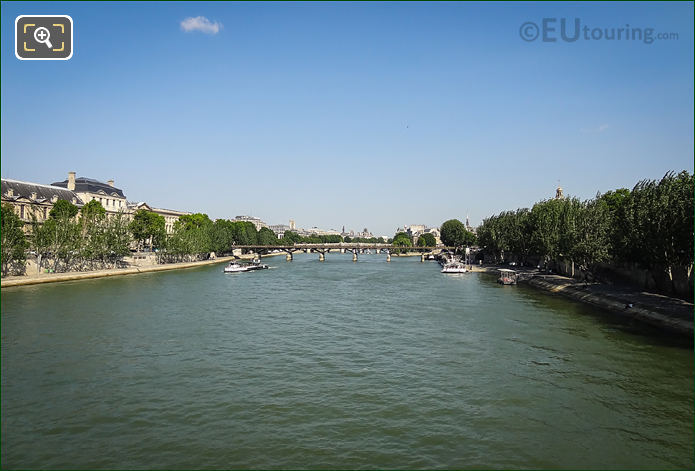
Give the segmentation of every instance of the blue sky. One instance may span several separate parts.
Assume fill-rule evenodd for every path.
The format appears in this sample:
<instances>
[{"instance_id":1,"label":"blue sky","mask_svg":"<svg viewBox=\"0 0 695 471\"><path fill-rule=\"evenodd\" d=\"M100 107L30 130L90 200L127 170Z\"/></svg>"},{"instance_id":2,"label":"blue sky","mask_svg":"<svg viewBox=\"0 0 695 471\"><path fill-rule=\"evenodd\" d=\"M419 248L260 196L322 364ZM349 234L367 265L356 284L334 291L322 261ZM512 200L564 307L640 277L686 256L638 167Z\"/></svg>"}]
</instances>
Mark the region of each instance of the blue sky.
<instances>
[{"instance_id":1,"label":"blue sky","mask_svg":"<svg viewBox=\"0 0 695 471\"><path fill-rule=\"evenodd\" d=\"M391 234L402 224L440 225L445 219L470 217L472 224L502 210L528 206L553 194L559 180L566 193L587 199L599 191L632 186L642 178L660 178L667 170L693 170L693 3L350 3L94 2L60 3L2 2L2 177L46 183L66 179L68 171L105 181L113 178L129 199L167 208L206 212L213 218L252 214L274 224L293 218L302 227L369 229L377 234ZM14 57L14 20L20 14L70 14L74 21L74 55L69 61L20 61ZM652 42L592 40L546 42L521 40L520 27L524 22L563 17L593 28L650 27L657 33L677 33L679 38ZM182 30L181 21L200 15L221 26L217 34Z\"/></svg>"}]
</instances>

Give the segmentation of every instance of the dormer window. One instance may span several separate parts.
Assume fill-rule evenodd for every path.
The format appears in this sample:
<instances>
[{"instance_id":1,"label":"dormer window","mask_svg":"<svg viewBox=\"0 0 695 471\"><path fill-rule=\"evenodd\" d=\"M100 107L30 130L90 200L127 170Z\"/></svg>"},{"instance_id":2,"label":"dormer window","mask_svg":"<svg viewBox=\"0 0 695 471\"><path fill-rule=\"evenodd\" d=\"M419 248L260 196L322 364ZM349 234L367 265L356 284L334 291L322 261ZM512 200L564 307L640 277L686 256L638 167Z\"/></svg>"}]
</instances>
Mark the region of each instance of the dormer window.
<instances>
[{"instance_id":1,"label":"dormer window","mask_svg":"<svg viewBox=\"0 0 695 471\"><path fill-rule=\"evenodd\" d=\"M36 192L32 192L31 194L31 198L32 200L36 200L37 198L37 194Z\"/></svg>"},{"instance_id":2,"label":"dormer window","mask_svg":"<svg viewBox=\"0 0 695 471\"><path fill-rule=\"evenodd\" d=\"M58 196L57 195L53 195L51 198L51 203L56 203L58 199Z\"/></svg>"},{"instance_id":3,"label":"dormer window","mask_svg":"<svg viewBox=\"0 0 695 471\"><path fill-rule=\"evenodd\" d=\"M8 197L13 197L14 195L13 189L11 188L9 188L6 194L7 194Z\"/></svg>"}]
</instances>

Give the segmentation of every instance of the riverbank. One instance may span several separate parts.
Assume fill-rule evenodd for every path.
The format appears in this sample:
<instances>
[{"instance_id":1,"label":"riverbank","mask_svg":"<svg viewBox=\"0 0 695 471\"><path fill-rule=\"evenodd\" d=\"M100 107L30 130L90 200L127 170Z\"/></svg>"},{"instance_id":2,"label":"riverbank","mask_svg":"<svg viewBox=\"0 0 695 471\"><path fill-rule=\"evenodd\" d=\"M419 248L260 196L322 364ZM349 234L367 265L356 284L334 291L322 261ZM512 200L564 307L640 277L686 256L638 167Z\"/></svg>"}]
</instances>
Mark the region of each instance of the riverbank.
<instances>
[{"instance_id":1,"label":"riverbank","mask_svg":"<svg viewBox=\"0 0 695 471\"><path fill-rule=\"evenodd\" d=\"M654 327L664 331L693 338L694 332L693 312L694 308L693 304L680 299L619 286L596 283L585 283L565 276L538 273L535 269L519 268L515 270L521 274L519 282L548 292L561 295L611 312L624 318ZM490 266L472 266L472 272L479 272L496 273L500 267Z\"/></svg>"},{"instance_id":2,"label":"riverbank","mask_svg":"<svg viewBox=\"0 0 695 471\"><path fill-rule=\"evenodd\" d=\"M191 268L227 262L236 259L251 259L255 257L255 254L246 254L239 256L227 256L196 262L186 262L134 267L119 268L82 272L44 273L34 275L14 276L3 279L0 283L0 288L57 282L82 280L124 275ZM273 256L282 254L276 253L263 255L263 257Z\"/></svg>"},{"instance_id":3,"label":"riverbank","mask_svg":"<svg viewBox=\"0 0 695 471\"><path fill-rule=\"evenodd\" d=\"M587 284L568 278L557 275L537 275L523 281L529 285L550 292L559 294L612 312L622 317L652 326L662 330L692 338L694 334L693 311L693 304L679 299L656 294L599 284Z\"/></svg>"}]
</instances>

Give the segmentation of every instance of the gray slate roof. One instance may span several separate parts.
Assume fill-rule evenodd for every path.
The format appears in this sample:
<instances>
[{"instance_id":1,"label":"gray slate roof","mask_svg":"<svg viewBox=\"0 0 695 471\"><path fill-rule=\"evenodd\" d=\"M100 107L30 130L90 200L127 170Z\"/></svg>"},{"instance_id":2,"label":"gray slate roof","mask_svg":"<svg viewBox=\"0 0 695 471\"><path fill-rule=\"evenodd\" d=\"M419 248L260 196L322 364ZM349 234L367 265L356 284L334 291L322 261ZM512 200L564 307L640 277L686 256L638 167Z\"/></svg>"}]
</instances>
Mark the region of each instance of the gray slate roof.
<instances>
[{"instance_id":1,"label":"gray slate roof","mask_svg":"<svg viewBox=\"0 0 695 471\"><path fill-rule=\"evenodd\" d=\"M82 192L97 193L101 191L108 195L116 195L125 198L122 190L111 186L106 183L94 179L83 177L75 178L75 192ZM68 179L63 181L52 183L52 186L67 188Z\"/></svg>"},{"instance_id":2,"label":"gray slate roof","mask_svg":"<svg viewBox=\"0 0 695 471\"><path fill-rule=\"evenodd\" d=\"M39 184L8 179L1 179L1 191L3 199L14 201L24 199L34 203L52 202L53 197L71 202L75 199L75 204L79 206L83 206L83 203L77 194L72 191L56 186ZM13 192L13 196L8 196L8 192L11 188ZM33 193L35 193L35 198L31 198Z\"/></svg>"}]
</instances>

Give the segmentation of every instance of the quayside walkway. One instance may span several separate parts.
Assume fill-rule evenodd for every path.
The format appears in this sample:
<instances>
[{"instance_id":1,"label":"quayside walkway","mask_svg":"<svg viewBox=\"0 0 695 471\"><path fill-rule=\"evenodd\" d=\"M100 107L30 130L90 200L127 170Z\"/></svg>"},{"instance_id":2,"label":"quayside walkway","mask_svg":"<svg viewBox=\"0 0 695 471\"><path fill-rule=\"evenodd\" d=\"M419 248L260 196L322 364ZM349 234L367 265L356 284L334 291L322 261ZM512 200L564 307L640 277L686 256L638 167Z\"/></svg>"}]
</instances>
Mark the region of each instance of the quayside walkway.
<instances>
[{"instance_id":1,"label":"quayside walkway","mask_svg":"<svg viewBox=\"0 0 695 471\"><path fill-rule=\"evenodd\" d=\"M534 268L517 268L522 283L550 293L559 295L612 312L625 319L654 327L662 331L678 334L692 341L694 333L694 303L685 300L656 293L647 292L635 287L594 282L588 283L561 275L544 273ZM474 265L471 271L497 274L499 269L507 266L486 265L478 267Z\"/></svg>"}]
</instances>

